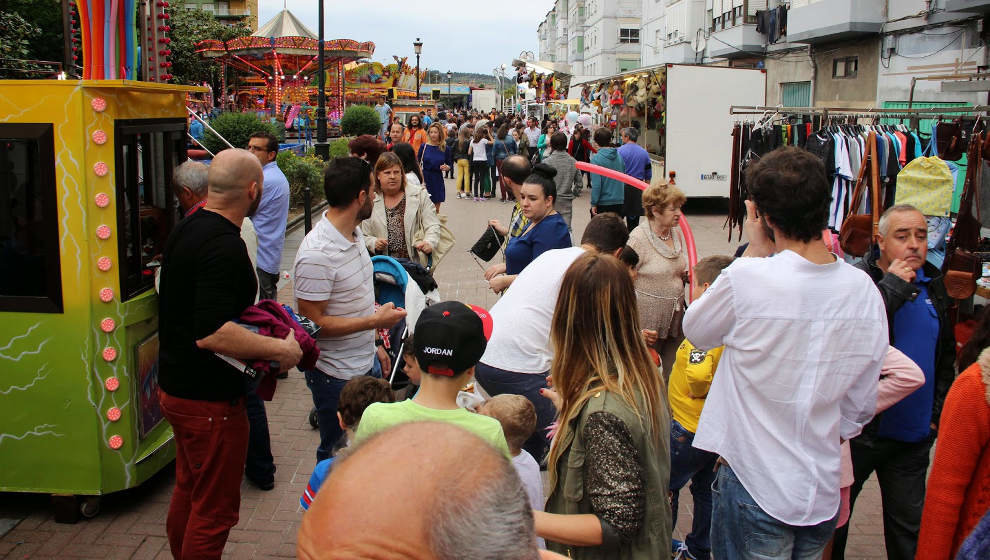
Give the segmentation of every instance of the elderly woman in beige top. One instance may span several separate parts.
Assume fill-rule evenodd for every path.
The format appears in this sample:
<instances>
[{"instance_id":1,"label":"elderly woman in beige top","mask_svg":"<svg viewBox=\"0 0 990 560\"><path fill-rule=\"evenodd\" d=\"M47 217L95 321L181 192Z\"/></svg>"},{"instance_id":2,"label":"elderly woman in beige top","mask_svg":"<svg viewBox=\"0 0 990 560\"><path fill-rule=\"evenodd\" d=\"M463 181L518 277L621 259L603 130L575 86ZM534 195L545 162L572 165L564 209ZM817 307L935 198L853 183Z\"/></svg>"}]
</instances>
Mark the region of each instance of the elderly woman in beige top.
<instances>
[{"instance_id":1,"label":"elderly woman in beige top","mask_svg":"<svg viewBox=\"0 0 990 560\"><path fill-rule=\"evenodd\" d=\"M684 309L684 289L688 267L685 245L678 225L682 206L686 200L684 193L675 186L658 180L643 192L643 206L647 220L641 223L630 233L628 244L639 255L639 263L636 267L635 287L637 296L640 321L648 346L656 350L661 357L663 374L666 382L672 368L678 346L682 340L681 321Z\"/></svg>"},{"instance_id":2,"label":"elderly woman in beige top","mask_svg":"<svg viewBox=\"0 0 990 560\"><path fill-rule=\"evenodd\" d=\"M361 227L367 247L370 253L418 261L416 253L431 254L438 243L442 224L425 188L407 182L403 170L402 162L390 151L381 155L375 165L373 174L378 191L370 217L362 222Z\"/></svg>"}]
</instances>

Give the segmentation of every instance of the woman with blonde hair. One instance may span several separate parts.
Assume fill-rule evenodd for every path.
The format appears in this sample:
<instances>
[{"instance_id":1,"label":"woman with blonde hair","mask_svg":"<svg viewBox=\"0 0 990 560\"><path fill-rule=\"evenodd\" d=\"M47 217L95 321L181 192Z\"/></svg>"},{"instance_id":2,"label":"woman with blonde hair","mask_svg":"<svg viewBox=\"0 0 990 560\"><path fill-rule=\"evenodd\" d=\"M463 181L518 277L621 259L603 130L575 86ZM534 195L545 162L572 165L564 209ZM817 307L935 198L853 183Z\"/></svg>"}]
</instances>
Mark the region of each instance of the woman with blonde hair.
<instances>
[{"instance_id":1,"label":"woman with blonde hair","mask_svg":"<svg viewBox=\"0 0 990 560\"><path fill-rule=\"evenodd\" d=\"M636 299L627 266L612 256L588 253L578 258L564 274L549 334L554 352L551 375L554 390L542 392L555 403L558 413L558 430L553 439L547 461L551 491L544 512L534 512L536 534L546 539L549 549L576 559L656 559L670 556L672 527L669 503L666 498L670 471L669 438L670 417L664 397L666 390L640 334L635 311Z\"/></svg>"},{"instance_id":2,"label":"woman with blonde hair","mask_svg":"<svg viewBox=\"0 0 990 560\"><path fill-rule=\"evenodd\" d=\"M429 255L438 246L441 226L433 204L426 189L407 181L403 163L397 155L387 151L380 156L373 170L374 181L378 194L375 198L371 216L362 222L361 227L369 253L415 260L416 251ZM414 236L420 231L424 232L422 241L414 242Z\"/></svg>"},{"instance_id":3,"label":"woman with blonde hair","mask_svg":"<svg viewBox=\"0 0 990 560\"><path fill-rule=\"evenodd\" d=\"M687 264L685 244L678 226L681 215L681 208L687 199L684 193L674 185L659 179L643 192L642 202L647 219L630 232L628 245L641 257L636 269L637 277L635 283L639 319L648 345L660 355L665 383L670 374L678 347L683 338L681 327L684 310L684 287L687 277Z\"/></svg>"},{"instance_id":4,"label":"woman with blonde hair","mask_svg":"<svg viewBox=\"0 0 990 560\"><path fill-rule=\"evenodd\" d=\"M455 182L458 198L470 198L471 188L471 180L470 159L471 135L468 127L461 127L458 132L457 140L453 146L451 152L450 159L454 166L456 172L455 177Z\"/></svg>"},{"instance_id":5,"label":"woman with blonde hair","mask_svg":"<svg viewBox=\"0 0 990 560\"><path fill-rule=\"evenodd\" d=\"M448 158L445 141L445 129L440 123L436 122L428 127L427 131L428 141L420 147L417 157L420 164L424 180L424 185L428 192L438 214L440 209L441 203L445 201L445 186L443 176L443 172L449 168L446 162Z\"/></svg>"}]
</instances>

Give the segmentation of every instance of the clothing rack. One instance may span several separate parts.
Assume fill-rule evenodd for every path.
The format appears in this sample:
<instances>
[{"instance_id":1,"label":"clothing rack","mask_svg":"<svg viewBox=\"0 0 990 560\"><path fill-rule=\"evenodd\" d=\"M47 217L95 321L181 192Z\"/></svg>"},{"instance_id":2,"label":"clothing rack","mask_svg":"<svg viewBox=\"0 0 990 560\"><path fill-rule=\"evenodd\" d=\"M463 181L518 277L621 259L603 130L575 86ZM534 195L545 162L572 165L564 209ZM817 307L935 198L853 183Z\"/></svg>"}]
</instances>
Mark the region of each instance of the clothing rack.
<instances>
[{"instance_id":1,"label":"clothing rack","mask_svg":"<svg viewBox=\"0 0 990 560\"><path fill-rule=\"evenodd\" d=\"M732 105L730 109L730 115L778 114L787 115L820 116L826 120L831 117L872 118L894 118L917 117L927 115L937 118L947 115L969 114L990 112L990 106L986 105L967 107L963 106L955 107L915 108L909 109L887 108L852 108L830 107L794 107L772 106L742 106Z\"/></svg>"}]
</instances>

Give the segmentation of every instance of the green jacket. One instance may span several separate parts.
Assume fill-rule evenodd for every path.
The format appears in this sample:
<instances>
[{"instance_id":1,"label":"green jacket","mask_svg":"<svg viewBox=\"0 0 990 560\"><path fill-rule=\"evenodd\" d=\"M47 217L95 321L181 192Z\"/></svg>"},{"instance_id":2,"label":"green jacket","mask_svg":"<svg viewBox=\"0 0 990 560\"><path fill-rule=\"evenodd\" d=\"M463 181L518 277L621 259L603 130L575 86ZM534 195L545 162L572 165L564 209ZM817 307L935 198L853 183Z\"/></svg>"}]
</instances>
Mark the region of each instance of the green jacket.
<instances>
[{"instance_id":1,"label":"green jacket","mask_svg":"<svg viewBox=\"0 0 990 560\"><path fill-rule=\"evenodd\" d=\"M598 547L585 547L567 546L547 541L548 549L575 559L641 559L646 560L669 559L671 555L672 519L668 496L670 469L669 431L670 421L669 411L662 409L660 422L661 430L659 446L651 439L647 429L635 412L619 397L602 390L591 397L576 420L572 421L573 428L560 443L563 449L557 463L557 482L546 504L546 512L561 514L594 514L589 497L585 495L585 475L586 445L583 437L584 425L593 412L604 411L613 414L625 424L642 459L646 478L646 508L644 525L638 536L631 541L623 543L618 550L609 550Z\"/></svg>"}]
</instances>

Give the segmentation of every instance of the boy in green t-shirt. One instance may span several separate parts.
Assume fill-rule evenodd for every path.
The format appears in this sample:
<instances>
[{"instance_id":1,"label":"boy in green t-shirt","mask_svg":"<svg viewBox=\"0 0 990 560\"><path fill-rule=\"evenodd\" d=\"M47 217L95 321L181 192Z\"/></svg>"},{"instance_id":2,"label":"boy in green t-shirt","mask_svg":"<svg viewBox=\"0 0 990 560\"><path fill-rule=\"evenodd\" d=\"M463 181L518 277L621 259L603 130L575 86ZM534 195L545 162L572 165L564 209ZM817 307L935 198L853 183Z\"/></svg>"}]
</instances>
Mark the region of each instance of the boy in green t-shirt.
<instances>
[{"instance_id":1,"label":"boy in green t-shirt","mask_svg":"<svg viewBox=\"0 0 990 560\"><path fill-rule=\"evenodd\" d=\"M437 421L450 423L470 431L503 452L507 458L511 458L501 426L497 420L457 407L457 396L460 389L471 381L477 363L483 354L492 330L491 316L483 309L454 301L448 301L429 306L421 314L416 324L414 342L416 360L422 372L421 384L413 399L392 403L374 403L365 410L355 436L355 443L398 424L419 421Z\"/></svg>"}]
</instances>

